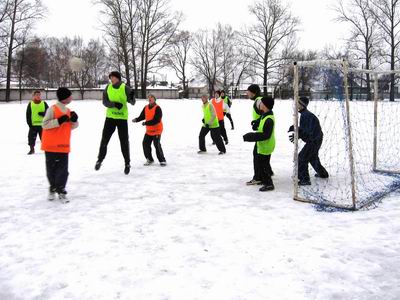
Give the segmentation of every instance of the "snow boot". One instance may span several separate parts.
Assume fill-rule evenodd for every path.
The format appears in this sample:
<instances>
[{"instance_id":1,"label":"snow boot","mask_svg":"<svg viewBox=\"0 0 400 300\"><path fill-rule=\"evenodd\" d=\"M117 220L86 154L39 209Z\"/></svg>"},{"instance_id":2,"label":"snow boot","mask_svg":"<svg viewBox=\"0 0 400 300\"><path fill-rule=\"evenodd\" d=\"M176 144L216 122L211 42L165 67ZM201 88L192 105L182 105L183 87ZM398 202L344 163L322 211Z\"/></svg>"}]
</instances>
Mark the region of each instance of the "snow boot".
<instances>
[{"instance_id":1,"label":"snow boot","mask_svg":"<svg viewBox=\"0 0 400 300\"><path fill-rule=\"evenodd\" d=\"M208 152L206 151L200 150L196 153L200 154L204 154Z\"/></svg>"},{"instance_id":2,"label":"snow boot","mask_svg":"<svg viewBox=\"0 0 400 300\"><path fill-rule=\"evenodd\" d=\"M226 153L227 152L222 152L222 151L217 154L219 155L225 155Z\"/></svg>"},{"instance_id":3,"label":"snow boot","mask_svg":"<svg viewBox=\"0 0 400 300\"><path fill-rule=\"evenodd\" d=\"M167 165L167 163L165 162L160 162L160 166L162 167L166 167Z\"/></svg>"}]
</instances>

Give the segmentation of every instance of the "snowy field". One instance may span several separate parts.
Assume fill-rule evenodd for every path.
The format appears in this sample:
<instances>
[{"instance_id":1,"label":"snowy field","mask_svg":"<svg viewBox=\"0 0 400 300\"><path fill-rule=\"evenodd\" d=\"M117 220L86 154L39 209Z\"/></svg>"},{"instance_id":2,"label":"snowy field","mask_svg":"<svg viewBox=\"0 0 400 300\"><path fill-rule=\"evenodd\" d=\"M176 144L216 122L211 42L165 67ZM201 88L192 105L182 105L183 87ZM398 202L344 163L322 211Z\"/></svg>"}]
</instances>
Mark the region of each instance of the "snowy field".
<instances>
[{"instance_id":1,"label":"snowy field","mask_svg":"<svg viewBox=\"0 0 400 300\"><path fill-rule=\"evenodd\" d=\"M200 156L196 154L202 117L200 101L160 101L164 114L165 131L162 142L169 167L162 168L157 165L145 168L141 143L145 129L139 124L130 124L132 171L128 177L123 174L123 161L116 134L111 141L108 155L100 172L94 170L105 112L99 101L73 102L70 107L80 115L80 127L73 134L68 190L71 201L68 205L46 202L47 186L43 152L27 157L25 113L26 103L0 104L1 147L0 152L0 300L33 299L149 299L153 300L180 299L233 300L298 299L400 299L400 193L395 193L387 197L373 210L354 212L319 212L311 205L292 201L292 144L288 141L286 132L292 118L291 102L277 102L275 107L277 147L272 159L276 191L261 194L256 187L247 187L244 183L252 177L252 143L242 143L242 135L248 131L251 117L251 101L234 101L232 113L237 130L228 130L230 142L227 155L220 157L208 138L208 154ZM137 117L146 102L140 102L130 109L130 118Z\"/></svg>"}]
</instances>

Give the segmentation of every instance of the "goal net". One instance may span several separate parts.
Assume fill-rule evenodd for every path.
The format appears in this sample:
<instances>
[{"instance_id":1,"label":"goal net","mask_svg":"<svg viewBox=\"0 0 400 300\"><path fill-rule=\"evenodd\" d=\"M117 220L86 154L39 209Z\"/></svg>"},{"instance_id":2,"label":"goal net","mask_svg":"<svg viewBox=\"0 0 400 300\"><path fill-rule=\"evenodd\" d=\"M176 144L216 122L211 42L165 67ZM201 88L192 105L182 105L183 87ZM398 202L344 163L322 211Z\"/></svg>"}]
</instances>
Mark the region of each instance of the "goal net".
<instances>
[{"instance_id":1,"label":"goal net","mask_svg":"<svg viewBox=\"0 0 400 300\"><path fill-rule=\"evenodd\" d=\"M390 74L363 70L350 69L346 61L313 61L294 63L294 110L293 114L294 124L294 199L317 204L323 207L334 207L348 209L359 209L367 206L377 201L400 186L400 101L388 101L389 95L388 91ZM310 100L307 109L317 117L323 133L322 143L319 149L318 142L312 141L305 143L299 134L300 119L303 114L297 112L301 107L300 97L306 97ZM329 174L328 178L317 177L321 172L318 166L314 169L318 162L316 155L310 149L318 153L319 161ZM304 165L310 176L308 182L302 179L306 173ZM400 72L393 72L400 77ZM300 127L300 132L304 129Z\"/></svg>"}]
</instances>

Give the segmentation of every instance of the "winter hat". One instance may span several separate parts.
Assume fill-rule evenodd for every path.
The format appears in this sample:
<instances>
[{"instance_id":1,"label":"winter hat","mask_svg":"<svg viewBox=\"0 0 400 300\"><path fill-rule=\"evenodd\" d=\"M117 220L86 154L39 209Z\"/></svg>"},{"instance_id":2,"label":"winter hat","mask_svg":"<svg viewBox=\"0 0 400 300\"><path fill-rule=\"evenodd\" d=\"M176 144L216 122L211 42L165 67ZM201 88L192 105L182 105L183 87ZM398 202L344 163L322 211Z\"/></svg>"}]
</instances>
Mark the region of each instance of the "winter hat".
<instances>
[{"instance_id":1,"label":"winter hat","mask_svg":"<svg viewBox=\"0 0 400 300\"><path fill-rule=\"evenodd\" d=\"M272 110L274 106L274 98L270 96L266 96L261 99L261 102L270 110Z\"/></svg>"},{"instance_id":2,"label":"winter hat","mask_svg":"<svg viewBox=\"0 0 400 300\"><path fill-rule=\"evenodd\" d=\"M309 98L304 96L302 97L300 97L299 100L299 104L300 104L305 107L307 107L309 103Z\"/></svg>"},{"instance_id":3,"label":"winter hat","mask_svg":"<svg viewBox=\"0 0 400 300\"><path fill-rule=\"evenodd\" d=\"M59 87L56 93L58 100L62 102L63 101L70 97L72 94L70 90L68 88L64 87L60 87L60 89Z\"/></svg>"},{"instance_id":4,"label":"winter hat","mask_svg":"<svg viewBox=\"0 0 400 300\"><path fill-rule=\"evenodd\" d=\"M247 90L257 95L261 94L261 90L259 86L256 84L251 84L248 88Z\"/></svg>"},{"instance_id":5,"label":"winter hat","mask_svg":"<svg viewBox=\"0 0 400 300\"><path fill-rule=\"evenodd\" d=\"M120 82L122 80L122 76L120 72L116 71L114 71L109 74L109 78L113 77L111 76L118 78Z\"/></svg>"}]
</instances>

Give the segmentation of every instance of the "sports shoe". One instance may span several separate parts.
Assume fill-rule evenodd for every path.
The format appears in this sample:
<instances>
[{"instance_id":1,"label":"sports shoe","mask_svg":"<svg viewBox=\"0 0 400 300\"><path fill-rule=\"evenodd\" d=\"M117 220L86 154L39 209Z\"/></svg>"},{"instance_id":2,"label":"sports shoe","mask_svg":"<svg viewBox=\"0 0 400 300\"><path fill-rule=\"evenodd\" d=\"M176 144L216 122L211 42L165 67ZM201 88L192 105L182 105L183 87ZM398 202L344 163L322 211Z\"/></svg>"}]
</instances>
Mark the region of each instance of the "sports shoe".
<instances>
[{"instance_id":1,"label":"sports shoe","mask_svg":"<svg viewBox=\"0 0 400 300\"><path fill-rule=\"evenodd\" d=\"M274 185L272 184L270 185L264 185L258 190L261 192L271 191L274 190Z\"/></svg>"},{"instance_id":2,"label":"sports shoe","mask_svg":"<svg viewBox=\"0 0 400 300\"><path fill-rule=\"evenodd\" d=\"M160 162L160 166L162 167L166 167L167 165L167 163L165 162Z\"/></svg>"},{"instance_id":3,"label":"sports shoe","mask_svg":"<svg viewBox=\"0 0 400 300\"><path fill-rule=\"evenodd\" d=\"M262 183L262 182L258 180L253 179L247 182L246 183L247 186L258 185Z\"/></svg>"},{"instance_id":4,"label":"sports shoe","mask_svg":"<svg viewBox=\"0 0 400 300\"><path fill-rule=\"evenodd\" d=\"M144 162L144 166L149 166L153 164L154 162L155 161L147 160L145 164Z\"/></svg>"},{"instance_id":5,"label":"sports shoe","mask_svg":"<svg viewBox=\"0 0 400 300\"><path fill-rule=\"evenodd\" d=\"M200 154L204 154L208 152L207 151L203 151L201 150L196 153Z\"/></svg>"},{"instance_id":6,"label":"sports shoe","mask_svg":"<svg viewBox=\"0 0 400 300\"><path fill-rule=\"evenodd\" d=\"M310 186L311 184L312 183L308 180L300 180L298 183L299 186Z\"/></svg>"},{"instance_id":7,"label":"sports shoe","mask_svg":"<svg viewBox=\"0 0 400 300\"><path fill-rule=\"evenodd\" d=\"M102 166L102 162L101 161L97 161L95 165L95 169L96 171L100 170L101 166Z\"/></svg>"},{"instance_id":8,"label":"sports shoe","mask_svg":"<svg viewBox=\"0 0 400 300\"><path fill-rule=\"evenodd\" d=\"M58 192L59 199L63 205L64 204L65 204L70 202L68 198L67 197L67 193L65 189L62 190Z\"/></svg>"},{"instance_id":9,"label":"sports shoe","mask_svg":"<svg viewBox=\"0 0 400 300\"><path fill-rule=\"evenodd\" d=\"M322 175L317 173L316 175L315 173L315 177L318 178L326 179L330 177L329 176L328 174L324 174Z\"/></svg>"},{"instance_id":10,"label":"sports shoe","mask_svg":"<svg viewBox=\"0 0 400 300\"><path fill-rule=\"evenodd\" d=\"M51 187L49 188L48 201L54 201L56 197L56 192L54 188Z\"/></svg>"},{"instance_id":11,"label":"sports shoe","mask_svg":"<svg viewBox=\"0 0 400 300\"><path fill-rule=\"evenodd\" d=\"M129 163L127 164L125 164L124 174L127 175L130 173L130 169L131 167Z\"/></svg>"}]
</instances>

